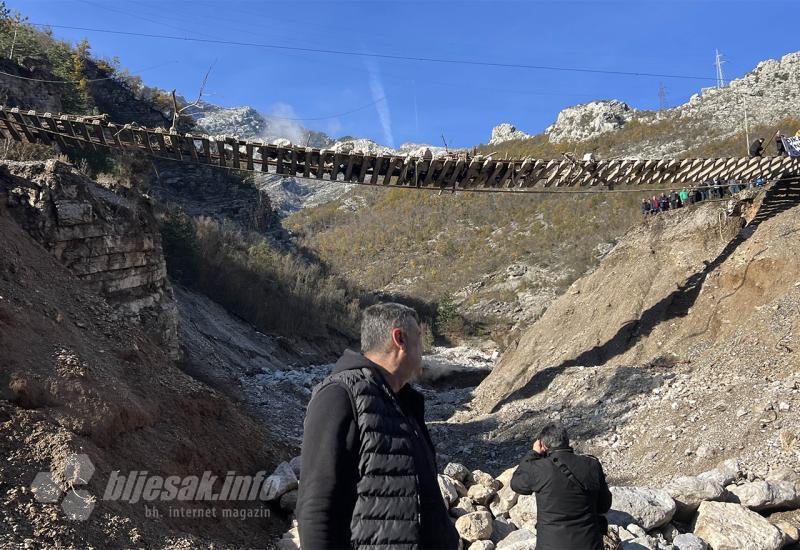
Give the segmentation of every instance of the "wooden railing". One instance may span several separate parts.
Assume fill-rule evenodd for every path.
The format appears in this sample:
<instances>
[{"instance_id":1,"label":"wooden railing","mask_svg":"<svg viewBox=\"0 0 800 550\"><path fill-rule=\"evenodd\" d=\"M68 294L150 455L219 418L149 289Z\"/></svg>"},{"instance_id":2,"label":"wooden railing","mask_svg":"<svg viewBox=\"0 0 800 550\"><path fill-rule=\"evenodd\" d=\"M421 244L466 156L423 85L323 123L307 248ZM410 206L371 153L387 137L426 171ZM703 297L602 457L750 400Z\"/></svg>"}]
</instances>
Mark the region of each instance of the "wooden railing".
<instances>
[{"instance_id":1,"label":"wooden railing","mask_svg":"<svg viewBox=\"0 0 800 550\"><path fill-rule=\"evenodd\" d=\"M210 165L224 168L284 176L330 180L381 186L396 186L453 190L466 189L521 191L536 187L608 186L634 186L646 184L677 186L698 184L713 178L746 182L759 178L769 180L788 175L800 175L800 159L786 157L697 159L607 160L581 160L570 157L549 160L535 159L506 160L489 157L454 154L435 158L428 151L423 157L369 154L294 146L281 146L254 141L244 141L229 137L173 133L160 128L150 129L131 124L119 125L109 121L106 115L95 116L55 115L0 106L0 138L25 142L55 145L62 149L96 150L102 148L142 152L154 158Z\"/></svg>"}]
</instances>

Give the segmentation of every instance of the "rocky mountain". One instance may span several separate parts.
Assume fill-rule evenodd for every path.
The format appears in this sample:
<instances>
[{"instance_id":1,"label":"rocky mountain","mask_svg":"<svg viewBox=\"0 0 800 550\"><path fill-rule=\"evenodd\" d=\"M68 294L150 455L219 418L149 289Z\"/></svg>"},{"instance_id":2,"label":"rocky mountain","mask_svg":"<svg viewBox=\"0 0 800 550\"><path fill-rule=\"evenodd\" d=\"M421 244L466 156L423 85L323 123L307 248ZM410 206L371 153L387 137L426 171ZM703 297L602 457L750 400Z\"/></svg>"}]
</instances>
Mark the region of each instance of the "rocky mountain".
<instances>
[{"instance_id":1,"label":"rocky mountain","mask_svg":"<svg viewBox=\"0 0 800 550\"><path fill-rule=\"evenodd\" d=\"M492 145L509 141L529 138L532 136L519 130L514 126L509 123L502 123L492 128L491 137L488 144Z\"/></svg>"},{"instance_id":2,"label":"rocky mountain","mask_svg":"<svg viewBox=\"0 0 800 550\"><path fill-rule=\"evenodd\" d=\"M556 122L545 130L551 143L573 142L580 141L622 128L632 118L636 112L623 102L616 100L605 100L603 101L595 101L570 107L561 111L558 115Z\"/></svg>"},{"instance_id":3,"label":"rocky mountain","mask_svg":"<svg viewBox=\"0 0 800 550\"><path fill-rule=\"evenodd\" d=\"M633 123L650 129L645 135L614 151L616 155L645 158L679 155L712 140L718 141L745 131L745 108L750 128L770 127L777 131L774 125L788 118L800 119L800 52L788 54L777 60L767 60L760 63L750 72L721 88L703 88L684 104L662 111L638 110L617 99L595 101L566 108L558 114L555 122L543 131L551 144L577 144L626 129ZM530 136L505 123L494 128L489 143L493 145L512 140L526 139ZM782 128L785 133L793 133L797 128Z\"/></svg>"},{"instance_id":4,"label":"rocky mountain","mask_svg":"<svg viewBox=\"0 0 800 550\"><path fill-rule=\"evenodd\" d=\"M201 101L199 107L193 107L187 111L202 128L211 135L223 135L237 136L241 139L263 140L268 142L272 142L278 139L289 139L293 144L322 148L328 147L333 144L334 140L322 132L315 131L305 128L290 118L266 115L259 112L252 107L246 106L227 108Z\"/></svg>"}]
</instances>

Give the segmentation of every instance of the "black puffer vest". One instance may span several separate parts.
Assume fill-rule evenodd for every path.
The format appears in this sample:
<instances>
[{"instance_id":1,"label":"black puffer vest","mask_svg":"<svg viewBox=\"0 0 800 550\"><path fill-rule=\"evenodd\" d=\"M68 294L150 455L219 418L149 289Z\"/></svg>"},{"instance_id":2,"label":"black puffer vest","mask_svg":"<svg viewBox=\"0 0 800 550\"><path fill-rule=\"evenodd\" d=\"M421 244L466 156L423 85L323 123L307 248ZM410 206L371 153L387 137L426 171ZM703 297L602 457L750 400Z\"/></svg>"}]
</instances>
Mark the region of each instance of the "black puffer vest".
<instances>
[{"instance_id":1,"label":"black puffer vest","mask_svg":"<svg viewBox=\"0 0 800 550\"><path fill-rule=\"evenodd\" d=\"M395 395L375 369L367 366L334 373L315 389L315 393L330 384L338 384L347 389L351 398L358 428L360 448L358 463L359 477L357 485L357 497L351 521L351 540L354 548L416 549L420 547L420 501L412 438L421 436L413 422L404 413ZM425 432L426 444L432 445Z\"/></svg>"}]
</instances>

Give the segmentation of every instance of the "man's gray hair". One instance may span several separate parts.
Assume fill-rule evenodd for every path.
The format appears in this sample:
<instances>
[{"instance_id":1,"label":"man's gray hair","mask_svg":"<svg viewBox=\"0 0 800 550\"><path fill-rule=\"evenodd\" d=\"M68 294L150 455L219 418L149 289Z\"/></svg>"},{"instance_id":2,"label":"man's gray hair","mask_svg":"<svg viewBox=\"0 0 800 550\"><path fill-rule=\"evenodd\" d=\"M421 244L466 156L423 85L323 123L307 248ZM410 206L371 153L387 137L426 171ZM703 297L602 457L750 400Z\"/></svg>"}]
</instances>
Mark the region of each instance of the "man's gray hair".
<instances>
[{"instance_id":1,"label":"man's gray hair","mask_svg":"<svg viewBox=\"0 0 800 550\"><path fill-rule=\"evenodd\" d=\"M390 302L372 305L364 310L361 325L361 353L388 351L391 343L391 331L396 328L402 329L407 335L415 323L419 324L419 316L413 308L397 303Z\"/></svg>"},{"instance_id":2,"label":"man's gray hair","mask_svg":"<svg viewBox=\"0 0 800 550\"><path fill-rule=\"evenodd\" d=\"M550 449L569 447L569 437L566 428L561 424L557 422L551 422L543 427L540 433L539 439Z\"/></svg>"}]
</instances>

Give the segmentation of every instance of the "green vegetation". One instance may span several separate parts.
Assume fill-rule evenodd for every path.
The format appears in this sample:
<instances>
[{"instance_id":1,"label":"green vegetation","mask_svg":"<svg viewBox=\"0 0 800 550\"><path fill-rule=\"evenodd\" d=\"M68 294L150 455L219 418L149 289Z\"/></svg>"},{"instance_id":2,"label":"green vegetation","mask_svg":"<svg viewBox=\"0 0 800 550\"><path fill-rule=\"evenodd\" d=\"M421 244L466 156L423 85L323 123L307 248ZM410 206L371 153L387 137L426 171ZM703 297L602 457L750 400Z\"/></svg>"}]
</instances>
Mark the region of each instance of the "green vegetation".
<instances>
[{"instance_id":1,"label":"green vegetation","mask_svg":"<svg viewBox=\"0 0 800 550\"><path fill-rule=\"evenodd\" d=\"M454 312L453 292L517 261L551 267L566 274L560 283L561 289L598 262L593 252L598 243L615 241L639 216L639 193L577 195L573 194L499 195L461 193L440 195L413 190L361 188L353 192L365 197L367 205L356 213L338 209L340 201L296 212L285 220L285 226L295 233L300 243L313 251L338 274L359 288L387 290L439 305L434 330L438 336L455 336L485 332L492 319L463 319Z\"/></svg>"},{"instance_id":2,"label":"green vegetation","mask_svg":"<svg viewBox=\"0 0 800 550\"><path fill-rule=\"evenodd\" d=\"M162 237L169 275L175 280L206 295L230 311L251 323L263 331L287 335L303 335L308 338L325 337L331 328L351 338L356 334L359 309L359 299L352 290L318 264L312 264L295 254L277 251L261 235L245 232L231 224L221 224L204 216L192 219L180 211L173 211L162 219Z\"/></svg>"}]
</instances>

